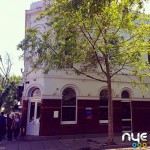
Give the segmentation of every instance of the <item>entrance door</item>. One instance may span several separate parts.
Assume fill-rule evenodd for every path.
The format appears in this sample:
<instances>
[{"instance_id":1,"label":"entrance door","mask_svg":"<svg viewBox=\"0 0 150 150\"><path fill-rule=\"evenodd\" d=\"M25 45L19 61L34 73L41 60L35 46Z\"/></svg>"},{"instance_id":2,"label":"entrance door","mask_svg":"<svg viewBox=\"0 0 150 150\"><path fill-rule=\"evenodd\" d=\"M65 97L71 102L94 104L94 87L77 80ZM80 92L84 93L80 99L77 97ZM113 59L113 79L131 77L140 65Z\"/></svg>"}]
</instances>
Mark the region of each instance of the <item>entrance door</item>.
<instances>
[{"instance_id":1,"label":"entrance door","mask_svg":"<svg viewBox=\"0 0 150 150\"><path fill-rule=\"evenodd\" d=\"M36 101L32 101L34 100L30 101L29 102L28 113L27 128L27 135L39 135L40 121L40 109L41 103Z\"/></svg>"},{"instance_id":2,"label":"entrance door","mask_svg":"<svg viewBox=\"0 0 150 150\"><path fill-rule=\"evenodd\" d=\"M122 102L122 131L125 132L131 132L132 130L132 123L131 120L132 122L131 115L131 103L129 102L124 101L126 102Z\"/></svg>"}]
</instances>

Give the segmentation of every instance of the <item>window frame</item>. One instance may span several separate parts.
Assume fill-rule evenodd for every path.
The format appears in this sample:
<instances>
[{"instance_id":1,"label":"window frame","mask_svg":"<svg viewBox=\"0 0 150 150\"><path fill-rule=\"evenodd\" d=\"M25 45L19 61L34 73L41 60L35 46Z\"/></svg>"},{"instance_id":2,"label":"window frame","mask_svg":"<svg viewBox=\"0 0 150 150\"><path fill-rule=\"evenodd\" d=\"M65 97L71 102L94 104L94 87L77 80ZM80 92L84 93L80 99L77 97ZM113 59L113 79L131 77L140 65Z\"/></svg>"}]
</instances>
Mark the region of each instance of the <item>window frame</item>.
<instances>
[{"instance_id":1,"label":"window frame","mask_svg":"<svg viewBox=\"0 0 150 150\"><path fill-rule=\"evenodd\" d=\"M121 98L124 99L130 99L130 92L127 90L123 90L121 93ZM126 93L125 94L125 92L126 92Z\"/></svg>"},{"instance_id":2,"label":"window frame","mask_svg":"<svg viewBox=\"0 0 150 150\"><path fill-rule=\"evenodd\" d=\"M41 90L38 88L34 88L31 93L30 97L34 97L33 98L37 97L41 97ZM37 89L39 93L37 94ZM36 95L34 95L35 93Z\"/></svg>"},{"instance_id":3,"label":"window frame","mask_svg":"<svg viewBox=\"0 0 150 150\"><path fill-rule=\"evenodd\" d=\"M104 102L104 97L107 98L107 105L101 105L101 102L100 103L99 109L99 113L101 112L101 108L104 108L102 109L106 108L107 110L107 115L108 113L108 89L104 88L106 89L102 89L99 94L99 101L102 101L103 100ZM108 119L105 119L106 120L99 118L99 123L102 124L108 124ZM101 97L101 92L105 91L104 92L105 95L106 91L107 89L107 97L106 95L102 96ZM99 115L100 118L100 114ZM106 117L108 118L108 116Z\"/></svg>"},{"instance_id":4,"label":"window frame","mask_svg":"<svg viewBox=\"0 0 150 150\"><path fill-rule=\"evenodd\" d=\"M61 106L61 122L62 126L64 124L77 124L77 95L75 90L71 87L67 87L63 90L62 95ZM67 105L63 104L63 94L65 90L68 90L66 89L70 89L74 91L75 97L75 105ZM63 118L62 113L63 115L62 111L63 113L63 108L67 108L70 107L68 108L72 107L75 108L75 120L73 121L64 121L62 120Z\"/></svg>"},{"instance_id":5,"label":"window frame","mask_svg":"<svg viewBox=\"0 0 150 150\"><path fill-rule=\"evenodd\" d=\"M122 101L121 99L122 107L121 105L122 111L122 120L121 118L122 122L122 132L132 132L132 109L131 98L131 94L129 90L125 89L121 92L121 97ZM129 104L129 108L127 108L129 112L130 109L130 111L129 117L127 117L123 114L123 103L128 103ZM123 96L123 92L127 92L128 94L129 95L124 94ZM126 125L126 124L130 124L131 125ZM128 116L128 114L126 115Z\"/></svg>"}]
</instances>

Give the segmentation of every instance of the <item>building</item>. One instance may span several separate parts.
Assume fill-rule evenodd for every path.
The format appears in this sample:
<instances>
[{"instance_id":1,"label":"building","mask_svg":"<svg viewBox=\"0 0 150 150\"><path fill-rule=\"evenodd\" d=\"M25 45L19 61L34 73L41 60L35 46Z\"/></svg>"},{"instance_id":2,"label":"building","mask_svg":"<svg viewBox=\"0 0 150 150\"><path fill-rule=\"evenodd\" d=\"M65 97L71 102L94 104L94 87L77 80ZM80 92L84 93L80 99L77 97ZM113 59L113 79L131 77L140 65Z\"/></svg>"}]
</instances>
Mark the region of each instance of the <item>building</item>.
<instances>
[{"instance_id":1,"label":"building","mask_svg":"<svg viewBox=\"0 0 150 150\"><path fill-rule=\"evenodd\" d=\"M28 54L27 50L24 54L24 70L23 74L24 84L24 88L22 100L23 100L23 106L22 110L23 124L25 131L26 135L36 135L45 136L50 135L73 134L86 134L103 133L107 133L108 123L108 116L107 112L108 108L107 97L107 89L105 83L98 82L88 78L81 76L77 76L71 72L68 76L64 71L50 71L47 75L43 75L40 70L36 72L29 73L31 69L30 65L27 59ZM131 131L135 132L144 131L150 131L150 122L148 118L150 111L150 96L148 92L143 94L138 87L133 88L129 81L127 77L119 73L117 77L119 80L114 80L112 84L113 97L114 115L114 132L119 133L126 131ZM47 30L44 24L44 19L40 21L35 23L34 20L43 9L44 5L45 4L41 1L32 4L30 10L26 10L26 27L30 27L37 28L41 31Z\"/></svg>"}]
</instances>

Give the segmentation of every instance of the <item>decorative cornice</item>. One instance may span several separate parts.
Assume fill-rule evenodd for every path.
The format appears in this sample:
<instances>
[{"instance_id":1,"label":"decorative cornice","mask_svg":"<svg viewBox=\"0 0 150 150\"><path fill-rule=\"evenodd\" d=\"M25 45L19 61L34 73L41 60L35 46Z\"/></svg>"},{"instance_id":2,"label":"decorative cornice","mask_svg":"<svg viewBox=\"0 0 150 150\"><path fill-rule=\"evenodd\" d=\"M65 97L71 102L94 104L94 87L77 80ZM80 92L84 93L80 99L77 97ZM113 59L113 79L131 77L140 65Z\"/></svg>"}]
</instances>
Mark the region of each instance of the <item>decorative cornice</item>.
<instances>
[{"instance_id":1,"label":"decorative cornice","mask_svg":"<svg viewBox=\"0 0 150 150\"><path fill-rule=\"evenodd\" d=\"M41 99L58 99L56 100L61 99L62 99L62 96L52 95L43 95L42 94Z\"/></svg>"}]
</instances>

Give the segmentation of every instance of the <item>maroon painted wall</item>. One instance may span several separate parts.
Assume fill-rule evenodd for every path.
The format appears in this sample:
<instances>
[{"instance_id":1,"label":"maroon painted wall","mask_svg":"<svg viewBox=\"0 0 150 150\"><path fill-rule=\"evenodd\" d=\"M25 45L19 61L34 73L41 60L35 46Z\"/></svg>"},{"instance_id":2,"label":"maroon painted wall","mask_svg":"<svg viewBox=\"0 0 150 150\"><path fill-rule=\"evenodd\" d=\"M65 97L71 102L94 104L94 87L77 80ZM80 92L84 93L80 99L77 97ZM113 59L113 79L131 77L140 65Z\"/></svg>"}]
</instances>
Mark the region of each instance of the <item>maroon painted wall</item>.
<instances>
[{"instance_id":1,"label":"maroon painted wall","mask_svg":"<svg viewBox=\"0 0 150 150\"><path fill-rule=\"evenodd\" d=\"M61 100L48 100L43 99L42 101L41 108L41 112L40 127L40 135L55 135L59 134L58 130L60 127L60 118L61 106L60 108L61 104ZM59 111L59 118L53 118L53 112L55 111Z\"/></svg>"},{"instance_id":2,"label":"maroon painted wall","mask_svg":"<svg viewBox=\"0 0 150 150\"><path fill-rule=\"evenodd\" d=\"M22 96L24 88L24 86L18 86L18 91L17 89L18 95L18 101L21 101L22 100Z\"/></svg>"},{"instance_id":3,"label":"maroon painted wall","mask_svg":"<svg viewBox=\"0 0 150 150\"><path fill-rule=\"evenodd\" d=\"M92 134L103 133L107 133L108 129L108 125L106 124L99 124L99 100L78 100L77 103L77 124L68 124L70 125L65 124L61 124L61 100L58 99L52 100L43 99L42 101L41 110L40 129L40 135L53 135L72 134ZM114 127L115 132L120 132L121 130L121 108L120 110L121 102L119 101L115 101L114 104L114 121L115 121L114 125L115 129ZM85 110L86 107L91 107L92 109L92 119L86 119ZM57 118L53 118L53 115L54 111L59 111L59 117Z\"/></svg>"},{"instance_id":4,"label":"maroon painted wall","mask_svg":"<svg viewBox=\"0 0 150 150\"><path fill-rule=\"evenodd\" d=\"M77 100L77 124L68 124L70 125L65 124L61 124L61 99L50 100L44 99L42 101L41 107L40 128L40 134L41 136L69 134L82 134L107 133L108 129L108 125L106 124L99 124L99 115L100 111L99 104L99 100ZM150 102L146 102L141 100L142 101L132 101L131 103L132 109L132 126L133 132L137 132L144 131L150 132L150 121L149 117L150 113ZM122 133L122 114L121 101L115 100L114 102L113 100L114 113L113 111L114 117L114 132ZM27 115L28 101L23 101L22 116L22 127L26 130L27 119ZM86 119L85 110L86 107L91 107L92 109L92 119ZM53 118L53 114L55 110L59 112L59 117L57 118ZM26 132L22 132L23 136Z\"/></svg>"},{"instance_id":5,"label":"maroon painted wall","mask_svg":"<svg viewBox=\"0 0 150 150\"><path fill-rule=\"evenodd\" d=\"M149 120L150 112L150 102L142 101L142 100L140 101L135 101L133 102L132 100L132 122L133 132L148 131L150 131L150 118Z\"/></svg>"},{"instance_id":6,"label":"maroon painted wall","mask_svg":"<svg viewBox=\"0 0 150 150\"><path fill-rule=\"evenodd\" d=\"M122 131L122 112L121 105L121 101L113 101L113 105L114 111L113 110L114 118L114 132L117 133L121 133Z\"/></svg>"},{"instance_id":7,"label":"maroon painted wall","mask_svg":"<svg viewBox=\"0 0 150 150\"><path fill-rule=\"evenodd\" d=\"M84 134L97 133L102 133L107 132L107 128L108 128L107 124L100 125L99 122L99 118L100 120L99 115L100 111L99 110L100 108L99 107L100 103L99 100L78 100L78 106L77 104L78 108L78 120L77 122L79 127L80 133ZM92 119L86 119L85 110L86 107L91 107L92 109Z\"/></svg>"},{"instance_id":8,"label":"maroon painted wall","mask_svg":"<svg viewBox=\"0 0 150 150\"><path fill-rule=\"evenodd\" d=\"M22 119L21 117L22 121L21 134L22 135L26 135L26 129L27 123L27 119L28 105L28 100L23 100L22 105Z\"/></svg>"}]
</instances>

